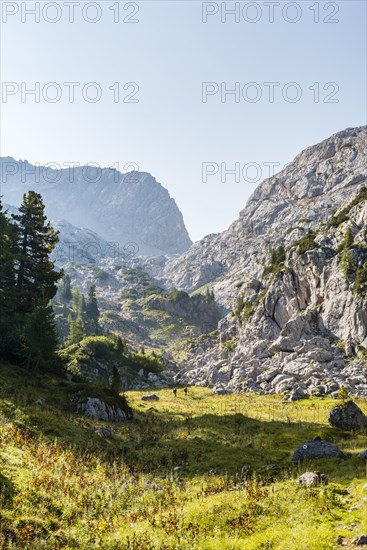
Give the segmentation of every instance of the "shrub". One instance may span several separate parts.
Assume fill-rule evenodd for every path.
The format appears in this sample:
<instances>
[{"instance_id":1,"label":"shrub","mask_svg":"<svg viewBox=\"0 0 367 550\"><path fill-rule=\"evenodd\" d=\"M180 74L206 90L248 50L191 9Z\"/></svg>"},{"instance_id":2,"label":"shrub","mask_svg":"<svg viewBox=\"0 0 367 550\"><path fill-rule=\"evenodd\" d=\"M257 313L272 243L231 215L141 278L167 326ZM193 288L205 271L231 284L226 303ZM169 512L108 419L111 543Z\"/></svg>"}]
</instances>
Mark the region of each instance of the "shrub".
<instances>
[{"instance_id":1,"label":"shrub","mask_svg":"<svg viewBox=\"0 0 367 550\"><path fill-rule=\"evenodd\" d=\"M367 262L365 262L362 266L357 269L356 273L354 289L354 294L361 297L366 297L367 293Z\"/></svg>"},{"instance_id":2,"label":"shrub","mask_svg":"<svg viewBox=\"0 0 367 550\"><path fill-rule=\"evenodd\" d=\"M282 244L276 248L270 250L270 262L268 266L265 266L263 273L263 277L271 273L276 273L284 268L284 264L286 257L285 249L283 244Z\"/></svg>"},{"instance_id":3,"label":"shrub","mask_svg":"<svg viewBox=\"0 0 367 550\"><path fill-rule=\"evenodd\" d=\"M174 302L176 302L189 299L189 295L186 292L178 290L176 288L172 290L169 295L169 299Z\"/></svg>"},{"instance_id":4,"label":"shrub","mask_svg":"<svg viewBox=\"0 0 367 550\"><path fill-rule=\"evenodd\" d=\"M224 343L223 343L221 347L223 351L231 352L232 351L235 349L238 343L238 340L228 340Z\"/></svg>"},{"instance_id":5,"label":"shrub","mask_svg":"<svg viewBox=\"0 0 367 550\"><path fill-rule=\"evenodd\" d=\"M349 220L348 215L351 209L362 201L367 200L367 188L363 185L359 192L351 202L345 207L336 215L334 211L332 214L330 220L327 226L329 228L334 227L338 227L342 222Z\"/></svg>"},{"instance_id":6,"label":"shrub","mask_svg":"<svg viewBox=\"0 0 367 550\"><path fill-rule=\"evenodd\" d=\"M243 295L240 295L237 302L235 309L233 313L236 319L240 321L246 322L252 314L253 312L253 304L249 301L244 299Z\"/></svg>"},{"instance_id":7,"label":"shrub","mask_svg":"<svg viewBox=\"0 0 367 550\"><path fill-rule=\"evenodd\" d=\"M80 342L81 347L88 353L93 354L96 358L101 359L106 359L110 358L115 351L115 342L107 336L88 336Z\"/></svg>"},{"instance_id":8,"label":"shrub","mask_svg":"<svg viewBox=\"0 0 367 550\"><path fill-rule=\"evenodd\" d=\"M297 246L298 248L298 252L301 254L319 247L315 241L316 233L316 232L308 228L308 232L302 238L295 242L293 246Z\"/></svg>"}]
</instances>

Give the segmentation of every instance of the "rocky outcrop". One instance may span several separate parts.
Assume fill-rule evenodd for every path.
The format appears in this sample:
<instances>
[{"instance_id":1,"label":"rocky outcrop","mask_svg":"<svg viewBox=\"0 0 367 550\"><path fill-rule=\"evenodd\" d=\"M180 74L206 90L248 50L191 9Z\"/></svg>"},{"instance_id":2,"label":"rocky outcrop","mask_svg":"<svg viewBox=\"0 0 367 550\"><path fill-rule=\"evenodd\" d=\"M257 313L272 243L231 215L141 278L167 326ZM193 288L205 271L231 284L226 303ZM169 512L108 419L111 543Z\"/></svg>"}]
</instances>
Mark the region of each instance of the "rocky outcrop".
<instances>
[{"instance_id":1,"label":"rocky outcrop","mask_svg":"<svg viewBox=\"0 0 367 550\"><path fill-rule=\"evenodd\" d=\"M342 404L335 407L330 411L329 418L329 423L334 427L346 430L367 430L367 417L361 410L352 400Z\"/></svg>"},{"instance_id":2,"label":"rocky outcrop","mask_svg":"<svg viewBox=\"0 0 367 550\"><path fill-rule=\"evenodd\" d=\"M229 303L232 310L219 322L219 335L217 344L206 349L201 346L193 353L191 360L179 374L177 380L185 383L215 386L219 384L233 391L286 394L291 401L310 395L337 394L342 387L351 395L367 395L367 310L366 287L362 293L356 282L358 269L367 271L367 193L359 183L366 180L367 150L360 147L366 143L367 132L364 128L342 132L301 154L285 172L261 185L248 204L242 217L245 227L252 219L256 231L245 241L250 244L257 243L256 261L251 259L245 267L239 258L212 287L219 290L218 299L226 302L230 292L234 297ZM306 234L300 208L304 200L317 214L310 213L310 225L315 228L314 233ZM341 205L331 220L324 217L330 213L329 203ZM233 226L220 237L225 241L232 231L227 249L235 239ZM268 218L262 218L262 231L255 219L259 212L267 213ZM286 230L285 221L298 227L297 231ZM290 241L290 235L304 233L301 239ZM345 249L345 236L349 229L351 241ZM285 243L279 248L274 239L275 234ZM244 245L239 231L237 235L239 249ZM270 245L269 231L272 231L272 250L266 250ZM295 189L295 197L291 200L289 189ZM235 290L232 283L237 269ZM226 297L222 292L225 286L228 291ZM298 176L306 189L301 189ZM271 198L267 194L270 188L273 192ZM345 267L347 259L351 268ZM264 263L259 265L259 257Z\"/></svg>"},{"instance_id":3,"label":"rocky outcrop","mask_svg":"<svg viewBox=\"0 0 367 550\"><path fill-rule=\"evenodd\" d=\"M144 255L175 254L184 252L191 244L180 210L165 188L149 173L141 172L131 172L123 174L112 168L77 167L64 169L55 169L33 166L26 161L17 161L10 157L0 158L0 164L3 201L18 206L24 193L31 189L42 194L46 207L46 212L49 219L65 220L75 226L87 228L98 234L103 239L112 243L123 254L127 249L134 248L134 253Z\"/></svg>"},{"instance_id":4,"label":"rocky outcrop","mask_svg":"<svg viewBox=\"0 0 367 550\"><path fill-rule=\"evenodd\" d=\"M131 414L127 411L124 410L114 403L113 404L109 404L98 398L93 397L89 397L83 402L78 404L78 410L84 415L93 419L93 420L115 422L125 421L131 418Z\"/></svg>"}]
</instances>

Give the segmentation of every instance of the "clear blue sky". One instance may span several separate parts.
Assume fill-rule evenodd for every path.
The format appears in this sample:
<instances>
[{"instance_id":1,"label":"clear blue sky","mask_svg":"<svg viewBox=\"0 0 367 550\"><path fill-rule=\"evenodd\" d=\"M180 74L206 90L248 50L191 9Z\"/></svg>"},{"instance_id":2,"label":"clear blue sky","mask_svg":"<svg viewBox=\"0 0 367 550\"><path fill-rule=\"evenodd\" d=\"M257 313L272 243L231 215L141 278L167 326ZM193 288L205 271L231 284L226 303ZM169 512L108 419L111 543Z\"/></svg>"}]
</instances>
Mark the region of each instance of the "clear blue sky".
<instances>
[{"instance_id":1,"label":"clear blue sky","mask_svg":"<svg viewBox=\"0 0 367 550\"><path fill-rule=\"evenodd\" d=\"M226 163L229 169L237 162L242 166L256 162L262 169L262 177L269 175L264 162L275 162L283 166L305 147L315 143L342 129L366 124L366 5L365 1L315 2L301 1L285 8L289 2L280 1L274 8L274 23L269 22L269 8L262 2L258 2L236 22L232 15L222 24L220 11L223 4L231 9L236 2L212 2L208 10L218 8L219 13L208 16L207 24L202 22L202 1L137 2L140 10L134 17L139 23L113 22L114 12L109 8L117 2L105 0L99 3L102 15L99 22L92 24L83 20L81 9L87 2L75 7L75 23L69 23L69 8L59 1L61 21L51 24L42 17L39 23L34 22L34 17L23 12L25 23L21 21L21 9L34 7L35 2L1 2L5 4L17 4L19 12L2 22L1 55L2 80L32 87L36 81L42 86L51 81L61 84L62 96L58 103L49 103L43 99L37 104L30 95L23 104L19 93L1 102L2 143L1 154L40 163L95 162L103 167L134 162L142 170L151 172L169 191L182 211L191 237L196 240L209 233L221 231L236 219L256 185L242 178L237 183L233 176L221 183L220 173L202 181L202 162ZM263 96L256 104L242 99L237 103L231 95L222 103L219 93L208 97L205 104L202 100L202 82L226 83L229 89L238 81L241 91L248 82L256 82ZM139 84L138 103L113 102L113 91L107 89L116 82L135 82ZM82 99L80 88L88 82L98 82L103 94L99 103L89 103ZM299 102L291 103L283 98L281 90L288 82L296 82L303 94ZM70 103L64 82L81 82L75 93L75 103ZM323 91L324 84L335 82L340 89L331 99L338 99L334 104L323 102L335 89L335 84ZM135 6L120 1L121 19L133 12ZM269 89L263 82L280 82L274 93L274 103L269 102ZM314 102L315 89L308 88L319 82L320 102ZM245 88L245 97L252 98L256 88ZM51 6L46 13L48 20L57 17ZM315 3L319 6L319 23L315 21ZM96 12L92 6L86 14L92 20ZM324 18L337 19L338 23L326 23ZM283 19L300 18L294 24ZM134 89L120 90L124 96ZM256 174L250 169L247 180ZM290 98L296 89L288 88ZM240 2L241 11L247 2Z\"/></svg>"}]
</instances>

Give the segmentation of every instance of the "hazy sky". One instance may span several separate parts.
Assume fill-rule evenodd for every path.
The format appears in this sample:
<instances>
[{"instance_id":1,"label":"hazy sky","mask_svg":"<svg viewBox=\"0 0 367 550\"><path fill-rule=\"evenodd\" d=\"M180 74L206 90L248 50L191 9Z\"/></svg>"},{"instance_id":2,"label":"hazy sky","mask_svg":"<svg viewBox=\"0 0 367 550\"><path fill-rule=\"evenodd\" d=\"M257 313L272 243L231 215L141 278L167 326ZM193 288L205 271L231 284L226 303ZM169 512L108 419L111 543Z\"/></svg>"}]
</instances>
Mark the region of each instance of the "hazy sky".
<instances>
[{"instance_id":1,"label":"hazy sky","mask_svg":"<svg viewBox=\"0 0 367 550\"><path fill-rule=\"evenodd\" d=\"M224 229L236 219L251 192L272 168L265 163L278 163L281 168L303 149L342 129L366 124L366 5L365 1L311 2L202 2L198 1L88 2L7 2L2 0L1 68L3 85L1 99L2 155L43 163L93 162L103 166L132 165L152 174L169 190L183 213L188 230L193 240ZM38 85L40 90L39 97L25 93ZM39 23L30 12L39 10ZM224 173L236 167L238 175ZM74 87L74 102L69 101Z\"/></svg>"}]
</instances>

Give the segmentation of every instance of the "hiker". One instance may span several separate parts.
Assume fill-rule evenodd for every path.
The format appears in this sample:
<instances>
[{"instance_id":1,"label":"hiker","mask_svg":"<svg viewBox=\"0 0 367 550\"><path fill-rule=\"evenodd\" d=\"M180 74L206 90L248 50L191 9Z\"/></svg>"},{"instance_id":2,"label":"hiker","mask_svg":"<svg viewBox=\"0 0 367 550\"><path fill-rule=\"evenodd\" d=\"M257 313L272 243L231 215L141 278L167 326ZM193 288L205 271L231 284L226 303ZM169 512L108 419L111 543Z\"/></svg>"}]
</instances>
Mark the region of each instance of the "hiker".
<instances>
[{"instance_id":1,"label":"hiker","mask_svg":"<svg viewBox=\"0 0 367 550\"><path fill-rule=\"evenodd\" d=\"M177 389L175 388L174 387L173 392L174 396L177 397Z\"/></svg>"},{"instance_id":2,"label":"hiker","mask_svg":"<svg viewBox=\"0 0 367 550\"><path fill-rule=\"evenodd\" d=\"M185 396L187 396L188 392L188 388L186 387L185 386L184 391Z\"/></svg>"}]
</instances>

